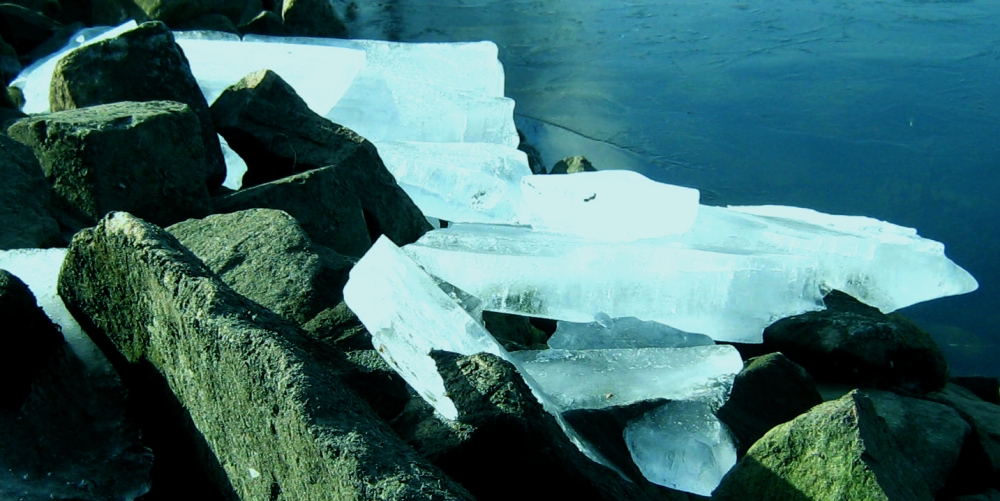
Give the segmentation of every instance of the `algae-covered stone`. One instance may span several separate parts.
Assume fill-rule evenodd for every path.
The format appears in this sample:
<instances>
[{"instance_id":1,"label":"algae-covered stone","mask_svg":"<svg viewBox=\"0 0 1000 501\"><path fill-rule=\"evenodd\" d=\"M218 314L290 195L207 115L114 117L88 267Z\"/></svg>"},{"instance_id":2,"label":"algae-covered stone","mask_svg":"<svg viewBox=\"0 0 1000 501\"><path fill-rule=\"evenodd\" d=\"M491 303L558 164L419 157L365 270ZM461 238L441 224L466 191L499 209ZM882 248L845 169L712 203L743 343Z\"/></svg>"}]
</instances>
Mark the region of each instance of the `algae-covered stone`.
<instances>
[{"instance_id":1,"label":"algae-covered stone","mask_svg":"<svg viewBox=\"0 0 1000 501\"><path fill-rule=\"evenodd\" d=\"M821 404L793 420L774 427L752 446L748 452L726 476L713 495L713 500L733 500L764 499L776 501L830 501L853 500L930 501L934 499L923 480L893 442L887 424L878 415L872 402L867 396L855 390L838 400Z\"/></svg>"},{"instance_id":2,"label":"algae-covered stone","mask_svg":"<svg viewBox=\"0 0 1000 501\"><path fill-rule=\"evenodd\" d=\"M59 294L119 371L131 394L145 402L143 428L159 434L180 430L173 437L192 449L192 455L174 460L195 462L213 480L214 495L226 499L287 499L330 500L353 499L470 499L469 494L406 446L336 375L336 368L311 354L323 347L294 325L233 291L168 233L126 213L116 212L75 236L60 274ZM174 479L165 489L183 489L186 479Z\"/></svg>"},{"instance_id":3,"label":"algae-covered stone","mask_svg":"<svg viewBox=\"0 0 1000 501\"><path fill-rule=\"evenodd\" d=\"M53 111L65 110L123 101L142 101L169 100L188 104L196 116L200 126L196 129L202 140L205 159L208 168L207 187L212 192L221 185L226 176L226 167L220 145L207 103L190 69L189 63L167 27L161 22L149 22L117 37L82 47L70 53L58 63L53 73L50 94L50 104Z\"/></svg>"},{"instance_id":4,"label":"algae-covered stone","mask_svg":"<svg viewBox=\"0 0 1000 501\"><path fill-rule=\"evenodd\" d=\"M189 220L170 226L167 230L235 290L302 327L323 310L335 308L343 299L342 291L353 260L321 246L314 245L295 219L285 212L269 209L253 209L227 214L218 214L198 220Z\"/></svg>"},{"instance_id":5,"label":"algae-covered stone","mask_svg":"<svg viewBox=\"0 0 1000 501\"><path fill-rule=\"evenodd\" d=\"M6 136L0 135L0 184L0 200L4 200L0 207L0 249L29 248L38 248L56 246L62 243L58 224L51 214L51 189L33 152L30 148Z\"/></svg>"},{"instance_id":6,"label":"algae-covered stone","mask_svg":"<svg viewBox=\"0 0 1000 501\"><path fill-rule=\"evenodd\" d=\"M718 417L730 428L738 442L738 455L743 456L751 445L776 425L789 421L823 401L814 381L805 370L779 353L771 353L747 360L742 371L736 376L729 399L718 411Z\"/></svg>"},{"instance_id":7,"label":"algae-covered stone","mask_svg":"<svg viewBox=\"0 0 1000 501\"><path fill-rule=\"evenodd\" d=\"M206 184L208 173L197 117L187 105L170 101L124 102L32 116L11 125L9 135L33 149L54 192L54 205L89 226L112 210L130 211L158 225L167 225L191 217L202 217L211 211L211 203Z\"/></svg>"}]
</instances>

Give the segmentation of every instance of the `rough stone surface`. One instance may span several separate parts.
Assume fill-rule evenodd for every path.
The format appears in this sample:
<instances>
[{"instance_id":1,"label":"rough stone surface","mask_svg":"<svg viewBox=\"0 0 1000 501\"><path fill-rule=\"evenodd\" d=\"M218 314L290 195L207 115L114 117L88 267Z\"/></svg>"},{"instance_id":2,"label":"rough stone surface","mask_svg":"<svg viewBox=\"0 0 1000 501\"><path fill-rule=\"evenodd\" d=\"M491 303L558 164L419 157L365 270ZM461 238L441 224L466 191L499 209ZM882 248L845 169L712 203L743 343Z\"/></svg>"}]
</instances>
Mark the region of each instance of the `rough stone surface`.
<instances>
[{"instance_id":1,"label":"rough stone surface","mask_svg":"<svg viewBox=\"0 0 1000 501\"><path fill-rule=\"evenodd\" d=\"M157 430L166 443L150 444L161 466L198 464L220 499L398 499L470 499L469 494L410 450L336 375L336 368L313 355L324 346L280 317L234 292L167 232L120 211L76 235L69 250L59 279L59 291L69 308L115 366L132 395L143 400L144 429ZM175 471L163 478L164 499L203 497L206 491L193 487ZM163 456L160 449L176 451L186 446L191 457ZM168 434L167 428L180 429L183 433Z\"/></svg>"},{"instance_id":2,"label":"rough stone surface","mask_svg":"<svg viewBox=\"0 0 1000 501\"><path fill-rule=\"evenodd\" d=\"M336 38L346 38L348 34L345 25L334 9L332 2L325 0L283 0L281 11L284 29L289 35L300 36Z\"/></svg>"},{"instance_id":3,"label":"rough stone surface","mask_svg":"<svg viewBox=\"0 0 1000 501\"><path fill-rule=\"evenodd\" d=\"M544 411L512 365L495 356L483 353L470 356L437 351L432 352L447 389L459 410L458 420L450 422L435 416L425 402L415 402L394 422L397 430L436 464L469 489L479 500L538 499L611 500L651 499L674 500L689 499L686 494L659 487L644 481L636 483L625 480L618 474L586 458L566 437L553 417ZM521 481L527 473L545 480L540 482Z\"/></svg>"},{"instance_id":4,"label":"rough stone surface","mask_svg":"<svg viewBox=\"0 0 1000 501\"><path fill-rule=\"evenodd\" d=\"M935 495L944 488L957 462L970 428L956 411L945 405L921 399L901 396L887 391L875 390L866 390L865 394L870 398L878 415L884 419L894 442L904 457L908 459L913 468L926 483L930 492Z\"/></svg>"},{"instance_id":5,"label":"rough stone surface","mask_svg":"<svg viewBox=\"0 0 1000 501\"><path fill-rule=\"evenodd\" d=\"M152 455L141 443L139 427L126 408L126 393L119 378L107 367L89 367L74 354L66 343L58 347L39 373L23 406L15 413L0 412L0 500L37 501L56 499L82 501L129 500L149 490Z\"/></svg>"},{"instance_id":6,"label":"rough stone surface","mask_svg":"<svg viewBox=\"0 0 1000 501\"><path fill-rule=\"evenodd\" d=\"M729 399L718 411L718 417L730 428L737 440L737 452L741 458L753 443L776 425L789 421L823 401L814 381L805 370L779 353L772 353L747 360L742 371L736 376Z\"/></svg>"},{"instance_id":7,"label":"rough stone surface","mask_svg":"<svg viewBox=\"0 0 1000 501\"><path fill-rule=\"evenodd\" d=\"M724 478L712 496L713 500L733 500L764 499L778 501L890 500L929 501L934 499L923 480L892 441L891 434L884 420L879 417L871 400L859 391L853 391L840 399L822 404L789 422L778 425L762 437Z\"/></svg>"},{"instance_id":8,"label":"rough stone surface","mask_svg":"<svg viewBox=\"0 0 1000 501\"><path fill-rule=\"evenodd\" d=\"M158 225L166 225L191 217L201 217L211 212L211 201L205 183L207 175L204 151L198 130L198 119L187 105L167 101L125 102L33 116L10 126L9 135L33 149L49 182L53 186L55 206L88 227L112 210L129 210Z\"/></svg>"},{"instance_id":9,"label":"rough stone surface","mask_svg":"<svg viewBox=\"0 0 1000 501\"><path fill-rule=\"evenodd\" d=\"M167 230L233 289L300 326L307 323L323 310L336 308L343 298L342 291L347 279L353 260L321 246L314 245L295 219L284 212L270 209L253 209L234 213L214 215L198 220L189 220L170 226Z\"/></svg>"},{"instance_id":10,"label":"rough stone surface","mask_svg":"<svg viewBox=\"0 0 1000 501\"><path fill-rule=\"evenodd\" d=\"M950 382L967 389L984 401L995 404L1000 405L1000 378L993 376L960 376L951 378Z\"/></svg>"},{"instance_id":11,"label":"rough stone surface","mask_svg":"<svg viewBox=\"0 0 1000 501\"><path fill-rule=\"evenodd\" d=\"M948 377L948 368L943 354L930 335L899 314L884 315L876 309L858 302L845 294L834 290L824 298L828 310L808 313L780 320L764 330L764 348L770 351L780 351L791 360L805 368L818 382L843 383L857 386L887 389L899 388L924 393L934 391L943 387Z\"/></svg>"},{"instance_id":12,"label":"rough stone surface","mask_svg":"<svg viewBox=\"0 0 1000 501\"><path fill-rule=\"evenodd\" d=\"M971 392L957 385L949 383L942 391L929 395L928 398L946 405L956 410L961 417L972 427L967 453L968 457L964 458L965 471L960 472L962 476L961 483L968 485L977 485L983 488L1000 486L1000 406L981 400Z\"/></svg>"},{"instance_id":13,"label":"rough stone surface","mask_svg":"<svg viewBox=\"0 0 1000 501\"><path fill-rule=\"evenodd\" d=\"M0 185L0 200L4 200L0 207L0 249L29 248L40 248L57 246L62 243L58 224L51 214L51 189L33 152L30 148L6 136L0 135L0 177L3 181Z\"/></svg>"},{"instance_id":14,"label":"rough stone surface","mask_svg":"<svg viewBox=\"0 0 1000 501\"><path fill-rule=\"evenodd\" d=\"M0 333L0 383L0 411L19 409L28 395L32 382L53 355L65 342L58 327L51 321L37 304L34 296L25 284L17 277L0 268L0 317L4 326Z\"/></svg>"},{"instance_id":15,"label":"rough stone surface","mask_svg":"<svg viewBox=\"0 0 1000 501\"><path fill-rule=\"evenodd\" d=\"M568 174L582 172L596 172L597 170L589 160L582 156L571 156L562 159L554 165L550 173L553 174Z\"/></svg>"},{"instance_id":16,"label":"rough stone surface","mask_svg":"<svg viewBox=\"0 0 1000 501\"><path fill-rule=\"evenodd\" d=\"M221 186L226 174L226 168L207 102L191 72L186 58L167 27L161 22L149 22L117 37L80 48L61 60L53 73L50 96L50 104L53 111L65 110L123 101L143 101L166 100L182 102L191 107L198 119L208 170L207 186L210 192Z\"/></svg>"}]
</instances>

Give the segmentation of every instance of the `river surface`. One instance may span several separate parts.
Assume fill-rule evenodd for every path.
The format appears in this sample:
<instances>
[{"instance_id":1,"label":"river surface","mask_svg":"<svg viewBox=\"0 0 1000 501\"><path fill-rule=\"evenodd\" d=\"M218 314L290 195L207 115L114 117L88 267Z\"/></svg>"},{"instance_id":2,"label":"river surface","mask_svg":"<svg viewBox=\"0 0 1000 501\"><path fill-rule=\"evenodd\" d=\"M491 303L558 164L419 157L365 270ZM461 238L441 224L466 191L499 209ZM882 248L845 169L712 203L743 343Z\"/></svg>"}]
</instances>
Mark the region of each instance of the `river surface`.
<instances>
[{"instance_id":1,"label":"river surface","mask_svg":"<svg viewBox=\"0 0 1000 501\"><path fill-rule=\"evenodd\" d=\"M550 166L564 155L584 154L600 168L628 168L659 181L701 188L703 204L790 204L838 214L866 215L917 228L921 235L945 243L948 255L980 280L978 292L934 301L902 311L938 339L956 374L1000 375L1000 235L996 221L1000 211L1000 3L994 0L804 0L606 1L584 0L388 0L355 7L348 23L352 37L421 42L493 40L506 70L506 94L516 100L516 121Z\"/></svg>"}]
</instances>

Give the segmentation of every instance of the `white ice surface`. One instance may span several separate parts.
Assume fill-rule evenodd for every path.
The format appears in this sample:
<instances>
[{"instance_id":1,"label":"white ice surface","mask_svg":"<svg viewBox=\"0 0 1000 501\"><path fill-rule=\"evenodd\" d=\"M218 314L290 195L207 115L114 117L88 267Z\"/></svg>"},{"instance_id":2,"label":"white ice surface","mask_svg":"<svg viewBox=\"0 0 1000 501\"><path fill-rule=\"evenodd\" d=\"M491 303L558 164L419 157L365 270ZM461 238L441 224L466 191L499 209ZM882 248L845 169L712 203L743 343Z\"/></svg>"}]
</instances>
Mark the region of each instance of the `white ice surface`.
<instances>
[{"instance_id":1,"label":"white ice surface","mask_svg":"<svg viewBox=\"0 0 1000 501\"><path fill-rule=\"evenodd\" d=\"M529 217L529 223L535 230L570 234L592 239L624 242L683 233L692 227L698 211L699 194L698 190L653 181L636 172L621 170L607 170L594 172L583 172L570 175L535 175L521 178L521 191Z\"/></svg>"}]
</instances>

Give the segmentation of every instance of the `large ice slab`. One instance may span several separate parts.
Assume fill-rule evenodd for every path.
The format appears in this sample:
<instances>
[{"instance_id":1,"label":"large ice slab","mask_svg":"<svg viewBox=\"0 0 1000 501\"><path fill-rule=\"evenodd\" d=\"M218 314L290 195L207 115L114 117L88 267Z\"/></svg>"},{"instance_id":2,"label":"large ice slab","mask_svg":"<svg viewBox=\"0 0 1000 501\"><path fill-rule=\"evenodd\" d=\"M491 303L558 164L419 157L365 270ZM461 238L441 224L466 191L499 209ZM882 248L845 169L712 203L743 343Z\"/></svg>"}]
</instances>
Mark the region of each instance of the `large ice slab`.
<instances>
[{"instance_id":1,"label":"large ice slab","mask_svg":"<svg viewBox=\"0 0 1000 501\"><path fill-rule=\"evenodd\" d=\"M660 398L672 400L704 400L721 405L728 397L734 376L743 368L742 359L734 347L727 345L713 345L681 348L598 349L584 350L535 350L511 352L510 356L520 362L519 367L534 379L559 411L578 409L596 409Z\"/></svg>"},{"instance_id":2,"label":"large ice slab","mask_svg":"<svg viewBox=\"0 0 1000 501\"><path fill-rule=\"evenodd\" d=\"M571 234L598 240L629 241L683 233L692 227L698 211L699 194L698 190L653 181L636 172L621 170L607 170L594 172L583 172L570 175L538 175L521 178L521 189L526 208L530 215L528 222L533 228L542 231Z\"/></svg>"},{"instance_id":3,"label":"large ice slab","mask_svg":"<svg viewBox=\"0 0 1000 501\"><path fill-rule=\"evenodd\" d=\"M780 318L822 308L822 294L815 271L818 262L812 257L745 252L737 249L725 252L689 248L674 242L648 240L626 243L601 242L519 228L479 225L459 225L430 232L404 250L427 271L482 299L487 310L587 323L600 312L612 317L630 317L659 322L688 332L705 334L726 341L759 342L762 329Z\"/></svg>"},{"instance_id":4,"label":"large ice slab","mask_svg":"<svg viewBox=\"0 0 1000 501\"><path fill-rule=\"evenodd\" d=\"M367 63L348 91L326 117L337 123L347 126L377 144L381 141L401 141L493 143L516 147L518 138L513 119L513 100L503 97L504 81L503 69L497 57L498 49L493 42L421 44L364 40L350 40L296 37L271 37L248 35L243 40L252 41L321 45L365 50Z\"/></svg>"},{"instance_id":5,"label":"large ice slab","mask_svg":"<svg viewBox=\"0 0 1000 501\"><path fill-rule=\"evenodd\" d=\"M226 88L236 83L250 73L263 69L271 69L291 85L313 111L320 115L326 115L346 92L365 65L365 54L363 50L318 45L273 43L203 38L200 33L176 32L175 36L176 42L182 49L189 63L192 72L209 104L213 103Z\"/></svg>"},{"instance_id":6,"label":"large ice slab","mask_svg":"<svg viewBox=\"0 0 1000 501\"><path fill-rule=\"evenodd\" d=\"M723 477L736 464L737 454L732 437L725 425L718 420L710 403L699 401L679 401L669 403L630 422L625 429L624 438L633 460L647 479L656 484L709 497Z\"/></svg>"},{"instance_id":7,"label":"large ice slab","mask_svg":"<svg viewBox=\"0 0 1000 501\"><path fill-rule=\"evenodd\" d=\"M61 248L27 249L0 250L0 269L6 270L17 277L28 286L39 305L50 319L60 327L64 337L77 356L91 368L110 369L109 363L68 310L57 292L58 278L61 267L66 255L67 249Z\"/></svg>"},{"instance_id":8,"label":"large ice slab","mask_svg":"<svg viewBox=\"0 0 1000 501\"><path fill-rule=\"evenodd\" d=\"M600 312L594 322L581 323L558 320L556 332L548 339L547 344L551 349L575 350L638 348L680 348L684 347L714 345L712 338L703 334L688 333L660 323L640 320L633 317L627 317L614 319Z\"/></svg>"},{"instance_id":9,"label":"large ice slab","mask_svg":"<svg viewBox=\"0 0 1000 501\"><path fill-rule=\"evenodd\" d=\"M810 209L784 206L746 206L725 208L703 206L691 231L679 237L677 241L706 248L742 249L748 252L789 254L807 256L818 260L817 277L825 291L833 289L840 290L885 313L931 299L971 292L979 287L973 276L946 257L942 243L920 237L916 230L867 217L824 214Z\"/></svg>"},{"instance_id":10,"label":"large ice slab","mask_svg":"<svg viewBox=\"0 0 1000 501\"><path fill-rule=\"evenodd\" d=\"M489 143L380 142L377 146L382 159L399 184L426 216L452 221L503 224L520 224L522 207L519 185L520 179L531 174L526 155L512 146Z\"/></svg>"}]
</instances>

